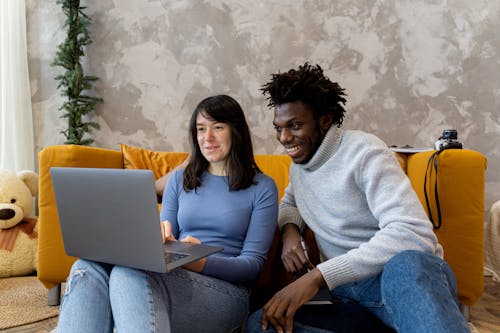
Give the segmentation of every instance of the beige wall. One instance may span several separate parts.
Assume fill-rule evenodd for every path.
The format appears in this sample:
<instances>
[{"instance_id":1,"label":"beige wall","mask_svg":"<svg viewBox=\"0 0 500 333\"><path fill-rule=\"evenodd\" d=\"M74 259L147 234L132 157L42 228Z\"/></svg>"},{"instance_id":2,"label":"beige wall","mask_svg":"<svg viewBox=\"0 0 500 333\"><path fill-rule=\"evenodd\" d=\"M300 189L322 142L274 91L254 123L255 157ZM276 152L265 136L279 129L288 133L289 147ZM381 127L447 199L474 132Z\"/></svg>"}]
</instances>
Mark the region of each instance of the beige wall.
<instances>
[{"instance_id":1,"label":"beige wall","mask_svg":"<svg viewBox=\"0 0 500 333\"><path fill-rule=\"evenodd\" d=\"M81 0L93 20L92 29L93 44L86 49L86 73L99 76L95 91L106 100L96 111L94 118L102 127L95 135L96 146L117 149L120 142L152 149L188 151L186 127L192 109L203 97L223 92L238 99L246 112L257 153L283 153L273 136L272 116L258 88L269 79L270 72L285 71L306 61L320 64L330 78L345 87L348 94L346 128L362 129L376 134L388 144L430 146L445 128L457 129L464 146L481 152L489 158L486 183L486 208L500 198L500 19L500 1L496 0L352 0L334 1L292 0L266 1L244 0ZM58 109L62 101L53 78L62 70L50 66L57 46L65 37L62 28L64 16L55 1L27 0L27 11L29 62L37 151L44 146L63 143L64 139L59 131L65 128Z\"/></svg>"}]
</instances>

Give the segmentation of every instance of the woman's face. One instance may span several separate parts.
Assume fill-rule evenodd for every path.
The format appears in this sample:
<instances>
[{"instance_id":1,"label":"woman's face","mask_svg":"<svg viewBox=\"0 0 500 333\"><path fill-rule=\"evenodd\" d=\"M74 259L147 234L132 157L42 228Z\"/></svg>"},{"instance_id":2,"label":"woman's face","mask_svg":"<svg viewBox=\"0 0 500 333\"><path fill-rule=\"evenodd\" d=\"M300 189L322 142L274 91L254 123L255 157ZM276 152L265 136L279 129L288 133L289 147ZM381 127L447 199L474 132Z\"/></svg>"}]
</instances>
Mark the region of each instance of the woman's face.
<instances>
[{"instance_id":1,"label":"woman's face","mask_svg":"<svg viewBox=\"0 0 500 333\"><path fill-rule=\"evenodd\" d=\"M207 119L203 111L197 114L196 125L197 141L203 156L207 159L210 164L209 172L218 174L219 172L223 172L227 158L231 148L231 129L229 124L218 122L212 119Z\"/></svg>"}]
</instances>

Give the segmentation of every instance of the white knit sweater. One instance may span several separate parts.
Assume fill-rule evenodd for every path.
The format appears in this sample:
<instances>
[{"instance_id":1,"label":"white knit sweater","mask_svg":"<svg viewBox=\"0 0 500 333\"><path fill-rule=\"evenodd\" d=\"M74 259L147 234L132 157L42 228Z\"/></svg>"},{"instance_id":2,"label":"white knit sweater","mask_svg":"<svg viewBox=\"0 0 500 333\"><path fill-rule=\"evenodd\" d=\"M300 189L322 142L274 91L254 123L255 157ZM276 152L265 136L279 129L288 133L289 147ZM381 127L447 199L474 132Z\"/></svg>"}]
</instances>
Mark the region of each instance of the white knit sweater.
<instances>
[{"instance_id":1,"label":"white knit sweater","mask_svg":"<svg viewBox=\"0 0 500 333\"><path fill-rule=\"evenodd\" d=\"M345 131L332 126L315 154L307 164L292 164L290 168L290 181L280 206L279 222L280 228L289 223L295 223L302 231L305 222L314 232L323 261L318 267L330 289L343 284L361 280L379 274L388 260L396 254L404 250L415 249L442 257L443 253L424 210L407 177L402 170L393 154L382 141L373 135L359 131Z\"/></svg>"}]
</instances>

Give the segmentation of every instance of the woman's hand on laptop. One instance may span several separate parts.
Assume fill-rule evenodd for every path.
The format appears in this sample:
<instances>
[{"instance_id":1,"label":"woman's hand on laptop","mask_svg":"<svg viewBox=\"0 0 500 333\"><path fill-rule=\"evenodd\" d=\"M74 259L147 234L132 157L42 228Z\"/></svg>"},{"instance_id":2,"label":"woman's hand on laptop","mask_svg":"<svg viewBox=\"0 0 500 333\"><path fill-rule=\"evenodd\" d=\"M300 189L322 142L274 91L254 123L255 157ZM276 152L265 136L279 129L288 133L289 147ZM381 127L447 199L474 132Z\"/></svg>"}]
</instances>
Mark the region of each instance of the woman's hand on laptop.
<instances>
[{"instance_id":1,"label":"woman's hand on laptop","mask_svg":"<svg viewBox=\"0 0 500 333\"><path fill-rule=\"evenodd\" d=\"M164 243L168 240L173 241L175 241L176 240L172 232L172 227L171 223L167 220L165 221L163 221L160 223L161 227L162 239Z\"/></svg>"},{"instance_id":2,"label":"woman's hand on laptop","mask_svg":"<svg viewBox=\"0 0 500 333\"><path fill-rule=\"evenodd\" d=\"M203 269L206 263L206 258L201 259L185 265L183 265L184 268L195 272L202 272ZM182 239L181 238L181 242L193 243L197 244L201 244L201 241L198 239L189 235Z\"/></svg>"}]
</instances>

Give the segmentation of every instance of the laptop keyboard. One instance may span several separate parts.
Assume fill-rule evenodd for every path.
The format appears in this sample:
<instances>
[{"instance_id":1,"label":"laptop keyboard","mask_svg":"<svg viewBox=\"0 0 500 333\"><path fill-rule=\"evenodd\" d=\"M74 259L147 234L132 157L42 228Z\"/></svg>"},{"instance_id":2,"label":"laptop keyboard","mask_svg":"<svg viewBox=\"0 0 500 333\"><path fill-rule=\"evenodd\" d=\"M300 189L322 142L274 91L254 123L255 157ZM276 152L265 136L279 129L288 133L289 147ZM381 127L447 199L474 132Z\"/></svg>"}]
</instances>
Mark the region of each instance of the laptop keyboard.
<instances>
[{"instance_id":1,"label":"laptop keyboard","mask_svg":"<svg viewBox=\"0 0 500 333\"><path fill-rule=\"evenodd\" d=\"M165 261L167 264L170 263L177 261L183 258L188 256L188 254L175 252L165 252Z\"/></svg>"}]
</instances>

